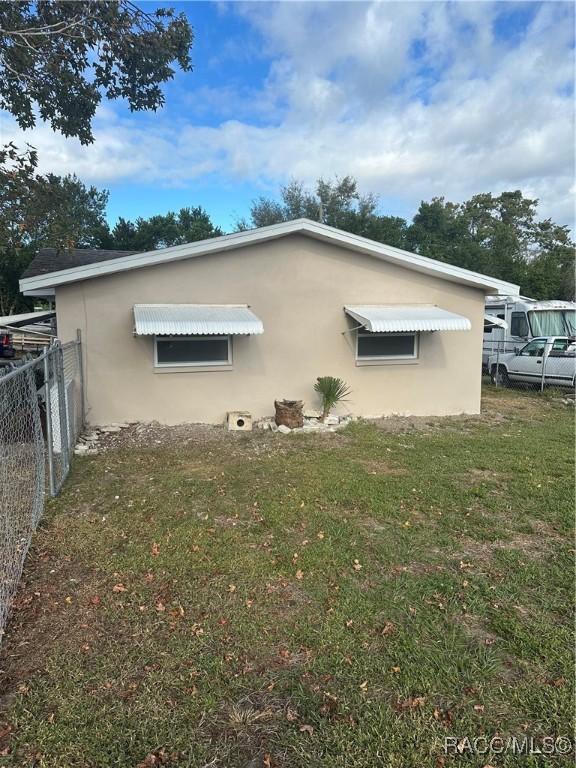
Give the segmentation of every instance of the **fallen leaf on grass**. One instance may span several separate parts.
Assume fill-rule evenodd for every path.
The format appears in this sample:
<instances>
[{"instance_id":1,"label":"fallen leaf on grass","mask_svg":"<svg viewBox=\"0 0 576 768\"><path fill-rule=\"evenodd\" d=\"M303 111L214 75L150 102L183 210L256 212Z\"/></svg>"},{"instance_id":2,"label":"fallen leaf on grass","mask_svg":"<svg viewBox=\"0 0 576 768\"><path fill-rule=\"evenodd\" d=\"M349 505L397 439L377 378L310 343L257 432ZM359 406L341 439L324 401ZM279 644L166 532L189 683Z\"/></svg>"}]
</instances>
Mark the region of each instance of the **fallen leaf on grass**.
<instances>
[{"instance_id":1,"label":"fallen leaf on grass","mask_svg":"<svg viewBox=\"0 0 576 768\"><path fill-rule=\"evenodd\" d=\"M355 571L359 571L362 569L362 565L360 563L358 559L355 559L352 567Z\"/></svg>"},{"instance_id":2,"label":"fallen leaf on grass","mask_svg":"<svg viewBox=\"0 0 576 768\"><path fill-rule=\"evenodd\" d=\"M286 719L290 722L292 722L298 719L298 715L296 711L290 708L287 708L286 713Z\"/></svg>"},{"instance_id":3,"label":"fallen leaf on grass","mask_svg":"<svg viewBox=\"0 0 576 768\"><path fill-rule=\"evenodd\" d=\"M389 621L386 621L380 633L383 636L388 636L394 633L394 632L396 628L395 624Z\"/></svg>"},{"instance_id":4,"label":"fallen leaf on grass","mask_svg":"<svg viewBox=\"0 0 576 768\"><path fill-rule=\"evenodd\" d=\"M114 585L112 589L113 592L117 593L126 592L127 588L121 583L117 583L119 584Z\"/></svg>"},{"instance_id":5,"label":"fallen leaf on grass","mask_svg":"<svg viewBox=\"0 0 576 768\"><path fill-rule=\"evenodd\" d=\"M229 584L228 587L228 592L230 593L234 593L236 590L236 586L233 584Z\"/></svg>"},{"instance_id":6,"label":"fallen leaf on grass","mask_svg":"<svg viewBox=\"0 0 576 768\"><path fill-rule=\"evenodd\" d=\"M424 706L426 699L422 696L411 697L411 696L404 699L399 699L396 706L397 710L407 710L414 709Z\"/></svg>"},{"instance_id":7,"label":"fallen leaf on grass","mask_svg":"<svg viewBox=\"0 0 576 768\"><path fill-rule=\"evenodd\" d=\"M158 544L154 542L151 547L151 553L154 557L158 556L160 552L160 548Z\"/></svg>"},{"instance_id":8,"label":"fallen leaf on grass","mask_svg":"<svg viewBox=\"0 0 576 768\"><path fill-rule=\"evenodd\" d=\"M295 574L296 579L301 580L304 578L304 573L302 570L298 569Z\"/></svg>"},{"instance_id":9,"label":"fallen leaf on grass","mask_svg":"<svg viewBox=\"0 0 576 768\"><path fill-rule=\"evenodd\" d=\"M137 765L136 768L152 768L155 766L164 765L170 760L169 756L163 748L161 750L150 753L146 756L144 760Z\"/></svg>"},{"instance_id":10,"label":"fallen leaf on grass","mask_svg":"<svg viewBox=\"0 0 576 768\"><path fill-rule=\"evenodd\" d=\"M301 726L300 726L299 730L300 732L304 732L312 736L314 732L314 728L311 725L305 724Z\"/></svg>"},{"instance_id":11,"label":"fallen leaf on grass","mask_svg":"<svg viewBox=\"0 0 576 768\"><path fill-rule=\"evenodd\" d=\"M435 708L433 714L435 719L442 724L447 727L447 726L451 725L453 717L451 711L438 708Z\"/></svg>"},{"instance_id":12,"label":"fallen leaf on grass","mask_svg":"<svg viewBox=\"0 0 576 768\"><path fill-rule=\"evenodd\" d=\"M101 599L98 595L90 597L89 602L90 604L95 606L100 604L101 603Z\"/></svg>"}]
</instances>

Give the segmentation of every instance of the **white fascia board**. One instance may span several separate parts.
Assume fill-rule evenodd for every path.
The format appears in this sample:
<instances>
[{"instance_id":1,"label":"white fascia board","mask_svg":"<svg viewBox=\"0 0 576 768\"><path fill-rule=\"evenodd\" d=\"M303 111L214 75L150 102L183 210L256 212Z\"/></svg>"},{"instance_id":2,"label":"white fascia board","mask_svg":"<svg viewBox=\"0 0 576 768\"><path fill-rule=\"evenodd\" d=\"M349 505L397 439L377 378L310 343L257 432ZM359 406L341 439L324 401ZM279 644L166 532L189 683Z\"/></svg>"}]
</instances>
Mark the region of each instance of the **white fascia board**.
<instances>
[{"instance_id":1,"label":"white fascia board","mask_svg":"<svg viewBox=\"0 0 576 768\"><path fill-rule=\"evenodd\" d=\"M21 291L25 296L40 297L42 298L53 297L55 296L55 288L44 288L42 289L25 291Z\"/></svg>"},{"instance_id":2,"label":"white fascia board","mask_svg":"<svg viewBox=\"0 0 576 768\"><path fill-rule=\"evenodd\" d=\"M319 240L331 243L424 273L437 276L458 283L478 288L493 294L518 294L518 286L478 273L431 259L306 219L299 219L269 226L235 233L192 243L128 256L23 279L20 283L20 290L24 292L47 287L52 287L111 274L230 250L273 240L291 234L306 234Z\"/></svg>"}]
</instances>

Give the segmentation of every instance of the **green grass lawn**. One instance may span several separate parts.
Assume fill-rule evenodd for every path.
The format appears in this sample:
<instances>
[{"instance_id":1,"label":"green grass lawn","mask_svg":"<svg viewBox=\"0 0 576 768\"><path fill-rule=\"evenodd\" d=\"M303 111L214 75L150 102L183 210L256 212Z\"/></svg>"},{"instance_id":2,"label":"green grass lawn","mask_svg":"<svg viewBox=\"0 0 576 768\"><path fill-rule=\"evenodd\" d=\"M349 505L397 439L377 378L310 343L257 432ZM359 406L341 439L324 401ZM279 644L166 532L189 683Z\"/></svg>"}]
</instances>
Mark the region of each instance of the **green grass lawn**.
<instances>
[{"instance_id":1,"label":"green grass lawn","mask_svg":"<svg viewBox=\"0 0 576 768\"><path fill-rule=\"evenodd\" d=\"M78 458L61 495L51 503L36 536L1 653L0 765L61 768L165 766L236 768L509 766L572 765L573 757L443 754L444 737L572 735L573 692L573 412L553 399L520 392L486 390L482 417L356 423L337 434L284 436L265 432L235 435L206 430L136 448L115 448L97 456Z\"/></svg>"}]
</instances>

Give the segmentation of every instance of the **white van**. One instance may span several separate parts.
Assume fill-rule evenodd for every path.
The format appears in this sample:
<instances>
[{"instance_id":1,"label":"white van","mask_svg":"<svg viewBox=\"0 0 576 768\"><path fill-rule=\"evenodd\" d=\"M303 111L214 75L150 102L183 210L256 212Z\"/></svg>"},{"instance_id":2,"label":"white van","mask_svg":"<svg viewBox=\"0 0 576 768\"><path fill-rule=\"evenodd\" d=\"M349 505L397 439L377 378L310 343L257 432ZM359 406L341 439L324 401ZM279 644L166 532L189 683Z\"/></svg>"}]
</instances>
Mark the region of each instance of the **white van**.
<instances>
[{"instance_id":1,"label":"white van","mask_svg":"<svg viewBox=\"0 0 576 768\"><path fill-rule=\"evenodd\" d=\"M482 364L486 371L488 367L488 359L493 355L513 352L534 338L556 336L576 336L576 302L553 300L540 301L520 296L490 296L486 298L485 311L484 336Z\"/></svg>"}]
</instances>

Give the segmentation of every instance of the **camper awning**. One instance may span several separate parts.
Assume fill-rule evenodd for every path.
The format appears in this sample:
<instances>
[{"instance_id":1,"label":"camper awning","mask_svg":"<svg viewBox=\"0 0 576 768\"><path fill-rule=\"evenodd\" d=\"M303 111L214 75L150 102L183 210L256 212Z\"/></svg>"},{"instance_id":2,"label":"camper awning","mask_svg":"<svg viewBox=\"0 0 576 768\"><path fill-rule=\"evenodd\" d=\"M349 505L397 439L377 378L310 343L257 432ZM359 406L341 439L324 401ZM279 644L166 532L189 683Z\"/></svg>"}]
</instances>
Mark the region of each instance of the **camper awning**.
<instances>
[{"instance_id":1,"label":"camper awning","mask_svg":"<svg viewBox=\"0 0 576 768\"><path fill-rule=\"evenodd\" d=\"M470 330L471 324L468 318L448 311L433 305L356 305L344 307L345 312L370 332L388 333L409 332L444 331L463 331Z\"/></svg>"},{"instance_id":2,"label":"camper awning","mask_svg":"<svg viewBox=\"0 0 576 768\"><path fill-rule=\"evenodd\" d=\"M134 308L135 335L250 335L263 333L263 322L245 305L166 304L136 304Z\"/></svg>"},{"instance_id":3,"label":"camper awning","mask_svg":"<svg viewBox=\"0 0 576 768\"><path fill-rule=\"evenodd\" d=\"M505 320L498 317L494 315L488 314L484 314L484 323L485 327L499 326L500 327L506 329L508 328L508 324Z\"/></svg>"}]
</instances>

